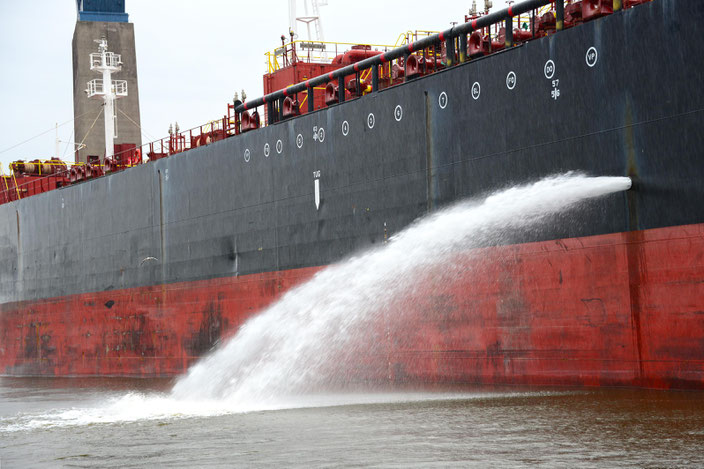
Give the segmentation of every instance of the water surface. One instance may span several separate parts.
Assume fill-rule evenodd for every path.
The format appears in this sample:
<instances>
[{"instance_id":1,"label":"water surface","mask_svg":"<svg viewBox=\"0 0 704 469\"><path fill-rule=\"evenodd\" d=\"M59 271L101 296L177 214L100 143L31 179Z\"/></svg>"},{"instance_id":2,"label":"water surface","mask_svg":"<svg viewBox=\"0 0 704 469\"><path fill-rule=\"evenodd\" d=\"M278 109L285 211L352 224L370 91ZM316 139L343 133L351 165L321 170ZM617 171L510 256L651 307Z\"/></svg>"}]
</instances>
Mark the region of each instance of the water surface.
<instances>
[{"instance_id":1,"label":"water surface","mask_svg":"<svg viewBox=\"0 0 704 469\"><path fill-rule=\"evenodd\" d=\"M96 380L24 379L1 378L0 383L0 455L3 469L17 467L242 467L261 466L310 467L350 466L365 467L516 467L539 465L543 467L675 467L704 465L704 393L613 389L562 389L540 390L505 388L420 392L386 392L331 394L300 397L290 408L197 415L183 415L175 402L170 414L100 423L94 420L120 408L114 405L129 396L136 409L158 398L167 399L170 381L109 379Z\"/></svg>"}]
</instances>

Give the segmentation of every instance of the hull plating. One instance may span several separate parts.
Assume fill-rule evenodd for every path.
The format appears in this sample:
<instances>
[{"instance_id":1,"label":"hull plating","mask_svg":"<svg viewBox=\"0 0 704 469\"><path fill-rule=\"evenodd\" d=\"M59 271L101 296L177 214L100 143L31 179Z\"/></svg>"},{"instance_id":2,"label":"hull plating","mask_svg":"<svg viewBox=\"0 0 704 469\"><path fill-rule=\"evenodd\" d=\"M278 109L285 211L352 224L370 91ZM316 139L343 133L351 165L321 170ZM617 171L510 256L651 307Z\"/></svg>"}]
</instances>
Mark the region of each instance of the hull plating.
<instances>
[{"instance_id":1,"label":"hull plating","mask_svg":"<svg viewBox=\"0 0 704 469\"><path fill-rule=\"evenodd\" d=\"M465 267L450 283L427 281L399 301L397 314L402 314L405 327L394 327L391 337L380 323L374 332L383 346L375 349L380 356L361 358L353 379L409 384L470 384L610 385L694 389L704 389L704 325L701 308L704 292L704 224L479 249L468 252L457 262ZM234 332L250 317L290 288L314 275L316 268L302 269L80 295L2 305L0 368L5 374L78 376L99 375L138 376L173 376L184 372L188 365ZM388 369L365 368L365 362L388 362Z\"/></svg>"},{"instance_id":2,"label":"hull plating","mask_svg":"<svg viewBox=\"0 0 704 469\"><path fill-rule=\"evenodd\" d=\"M373 331L384 346L371 360L385 359L386 367L369 374L361 366L357 378L399 382L627 385L702 389L704 352L704 227L703 87L696 85L704 66L704 5L696 0L657 0L520 46L351 101L105 177L0 205L0 374L80 376L89 375L174 376L287 289L355 251L381 243L419 217L455 201L571 170L597 175L630 176L635 188L586 205L576 223L556 223L542 230L521 233L507 245L467 253L467 266L482 256L482 269L466 269L439 289L434 281L399 302L408 323L387 336L382 323Z\"/></svg>"}]
</instances>

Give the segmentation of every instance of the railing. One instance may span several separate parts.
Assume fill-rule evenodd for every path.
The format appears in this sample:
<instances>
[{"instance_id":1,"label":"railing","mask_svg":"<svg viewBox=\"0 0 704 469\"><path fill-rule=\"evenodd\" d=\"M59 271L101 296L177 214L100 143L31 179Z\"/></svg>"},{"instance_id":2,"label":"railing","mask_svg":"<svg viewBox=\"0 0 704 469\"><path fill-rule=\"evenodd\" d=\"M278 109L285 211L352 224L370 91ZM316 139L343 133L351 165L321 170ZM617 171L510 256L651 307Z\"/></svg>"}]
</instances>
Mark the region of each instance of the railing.
<instances>
[{"instance_id":1,"label":"railing","mask_svg":"<svg viewBox=\"0 0 704 469\"><path fill-rule=\"evenodd\" d=\"M554 2L557 28L562 29L564 18L564 0L527 0L520 3L455 26L445 31L422 38L404 46L387 51L377 56L371 57L328 73L268 94L262 97L236 105L235 112L239 115L245 112L267 104L271 107L275 103L302 92L307 92L309 105L315 88L337 80L339 89L344 90L344 78L369 69L372 69L372 92L379 91L379 67L400 58L405 58L416 52L444 45L446 60L445 66L449 67L467 61L467 42L468 34L505 21L505 41L507 46L513 46L513 18ZM340 103L344 101L345 92L338 93ZM458 47L460 54L455 54Z\"/></svg>"},{"instance_id":2,"label":"railing","mask_svg":"<svg viewBox=\"0 0 704 469\"><path fill-rule=\"evenodd\" d=\"M71 173L74 168L88 168L88 178L104 174L100 165L89 165L85 163L70 164L57 159L50 160L34 160L29 162L17 161L9 164L10 175L0 174L3 181L0 185L0 204L22 199L27 197L58 188L75 181L71 179ZM86 170L84 169L79 180L86 179Z\"/></svg>"},{"instance_id":3,"label":"railing","mask_svg":"<svg viewBox=\"0 0 704 469\"><path fill-rule=\"evenodd\" d=\"M118 69L122 63L120 54L116 54L112 52L106 52L106 66L111 68ZM93 70L102 67L102 53L90 53L90 69Z\"/></svg>"},{"instance_id":4,"label":"railing","mask_svg":"<svg viewBox=\"0 0 704 469\"><path fill-rule=\"evenodd\" d=\"M214 120L206 124L183 131L176 130L175 132L171 132L168 137L150 142L142 146L141 154L148 156L150 161L156 160L215 142L236 134L236 128L239 123L234 114L234 104L228 104L228 114L221 119Z\"/></svg>"},{"instance_id":5,"label":"railing","mask_svg":"<svg viewBox=\"0 0 704 469\"><path fill-rule=\"evenodd\" d=\"M120 96L127 96L127 81L125 80L112 80L115 95L119 97Z\"/></svg>"},{"instance_id":6,"label":"railing","mask_svg":"<svg viewBox=\"0 0 704 469\"><path fill-rule=\"evenodd\" d=\"M236 123L233 104L228 104L228 114L222 118L188 130L172 132L168 137L147 143L138 148L133 146L115 152L112 159L106 159L105 164L94 162L69 163L56 159L46 160L16 161L9 164L10 174L6 176L0 173L0 204L11 202L69 185L142 164L145 156L153 161L218 141L236 134Z\"/></svg>"},{"instance_id":7,"label":"railing","mask_svg":"<svg viewBox=\"0 0 704 469\"><path fill-rule=\"evenodd\" d=\"M287 43L276 49L265 53L267 60L267 73L272 73L297 61L303 61L308 63L329 64L331 59L351 50L353 46L363 45L368 47L386 51L391 49L395 46L379 44L367 44L336 42L329 42L302 40L296 40Z\"/></svg>"},{"instance_id":8,"label":"railing","mask_svg":"<svg viewBox=\"0 0 704 469\"><path fill-rule=\"evenodd\" d=\"M307 63L329 64L333 58L342 55L357 46L364 46L377 51L387 51L421 37L429 36L438 32L435 31L419 30L415 31L408 31L400 34L395 45L381 44L368 44L301 40L297 40L286 43L280 47L265 53L267 65L267 73L273 73L297 61L303 61Z\"/></svg>"},{"instance_id":9,"label":"railing","mask_svg":"<svg viewBox=\"0 0 704 469\"><path fill-rule=\"evenodd\" d=\"M104 86L103 79L95 79L91 80L87 83L87 87L86 92L88 97L90 98L97 95L104 95Z\"/></svg>"},{"instance_id":10,"label":"railing","mask_svg":"<svg viewBox=\"0 0 704 469\"><path fill-rule=\"evenodd\" d=\"M101 96L106 93L103 80L104 79L98 78L88 81L86 91L89 98L96 96ZM127 96L127 80L112 80L113 87L113 91L117 97Z\"/></svg>"}]
</instances>

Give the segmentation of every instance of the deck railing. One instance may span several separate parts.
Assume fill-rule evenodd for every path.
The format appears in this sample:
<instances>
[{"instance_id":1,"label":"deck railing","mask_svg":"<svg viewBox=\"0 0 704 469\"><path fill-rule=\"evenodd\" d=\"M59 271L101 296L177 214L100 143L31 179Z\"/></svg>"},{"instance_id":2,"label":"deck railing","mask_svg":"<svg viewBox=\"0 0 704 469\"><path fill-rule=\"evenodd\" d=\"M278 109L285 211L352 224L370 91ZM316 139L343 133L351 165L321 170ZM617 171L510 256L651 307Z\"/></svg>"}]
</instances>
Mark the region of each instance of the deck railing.
<instances>
[{"instance_id":1,"label":"deck railing","mask_svg":"<svg viewBox=\"0 0 704 469\"><path fill-rule=\"evenodd\" d=\"M467 37L471 33L501 22L506 22L506 45L513 45L513 17L555 2L557 30L561 29L564 22L564 0L527 0L462 24L458 24L447 30L421 39L404 46L393 49L377 56L371 57L328 73L288 87L255 99L238 104L235 109L238 115L246 111L255 109L260 106L269 105L269 114L273 115L273 105L289 96L293 96L298 93L307 92L308 96L308 101L311 105L315 87L323 86L330 82L338 81L339 90L345 90L344 80L347 76L354 75L368 69L372 69L372 92L379 91L379 67L392 61L432 47L444 44L446 52L446 66L449 67L467 61ZM338 92L339 102L344 102L345 92ZM458 47L460 54L455 54Z\"/></svg>"}]
</instances>

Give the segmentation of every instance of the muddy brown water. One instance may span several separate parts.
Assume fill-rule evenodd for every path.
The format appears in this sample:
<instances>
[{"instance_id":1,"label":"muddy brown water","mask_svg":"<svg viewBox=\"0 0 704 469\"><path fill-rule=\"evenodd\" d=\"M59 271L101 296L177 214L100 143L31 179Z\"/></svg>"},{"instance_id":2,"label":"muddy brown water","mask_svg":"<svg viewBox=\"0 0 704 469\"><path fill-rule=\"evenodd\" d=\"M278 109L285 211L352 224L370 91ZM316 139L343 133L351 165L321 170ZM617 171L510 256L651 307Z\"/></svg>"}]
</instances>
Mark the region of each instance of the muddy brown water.
<instances>
[{"instance_id":1,"label":"muddy brown water","mask_svg":"<svg viewBox=\"0 0 704 469\"><path fill-rule=\"evenodd\" d=\"M172 382L160 380L101 379L97 380L0 378L0 467L290 467L618 467L704 467L704 393L623 389L546 389L485 388L424 392L395 391L321 395L300 398L296 403L266 410L216 411L200 409L197 403L190 403L196 410L168 404L166 411L148 416L157 399L167 395ZM105 409L110 403L121 402L128 394L133 400L130 406L123 405L117 418Z\"/></svg>"}]
</instances>

